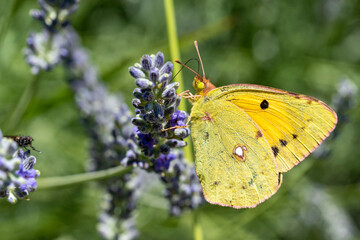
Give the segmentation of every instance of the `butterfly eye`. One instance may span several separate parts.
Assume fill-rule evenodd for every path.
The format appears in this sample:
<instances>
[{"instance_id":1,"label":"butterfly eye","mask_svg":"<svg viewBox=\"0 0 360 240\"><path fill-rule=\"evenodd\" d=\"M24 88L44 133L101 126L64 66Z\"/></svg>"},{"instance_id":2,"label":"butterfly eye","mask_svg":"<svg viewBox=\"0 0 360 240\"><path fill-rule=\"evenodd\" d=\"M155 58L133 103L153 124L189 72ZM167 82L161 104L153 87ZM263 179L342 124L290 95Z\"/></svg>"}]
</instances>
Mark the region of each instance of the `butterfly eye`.
<instances>
[{"instance_id":1,"label":"butterfly eye","mask_svg":"<svg viewBox=\"0 0 360 240\"><path fill-rule=\"evenodd\" d=\"M197 81L196 86L197 89L204 89L205 88L205 84L203 82Z\"/></svg>"}]
</instances>

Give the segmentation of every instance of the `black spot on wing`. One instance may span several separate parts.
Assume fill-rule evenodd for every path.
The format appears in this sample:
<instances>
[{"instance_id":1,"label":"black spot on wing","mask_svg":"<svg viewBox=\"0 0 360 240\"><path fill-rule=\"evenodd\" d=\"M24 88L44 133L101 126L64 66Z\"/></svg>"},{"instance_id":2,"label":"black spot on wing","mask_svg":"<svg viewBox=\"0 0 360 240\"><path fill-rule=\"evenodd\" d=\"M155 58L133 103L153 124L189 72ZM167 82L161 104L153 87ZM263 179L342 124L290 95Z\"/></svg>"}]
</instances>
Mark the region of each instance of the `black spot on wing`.
<instances>
[{"instance_id":1,"label":"black spot on wing","mask_svg":"<svg viewBox=\"0 0 360 240\"><path fill-rule=\"evenodd\" d=\"M279 152L279 148L277 146L273 146L271 147L274 155L276 157Z\"/></svg>"},{"instance_id":2,"label":"black spot on wing","mask_svg":"<svg viewBox=\"0 0 360 240\"><path fill-rule=\"evenodd\" d=\"M279 140L281 145L282 146L286 146L288 142L285 140L281 139Z\"/></svg>"},{"instance_id":3,"label":"black spot on wing","mask_svg":"<svg viewBox=\"0 0 360 240\"><path fill-rule=\"evenodd\" d=\"M257 139L263 136L264 135L260 132L262 131L257 131L256 136L255 135L256 139Z\"/></svg>"},{"instance_id":4,"label":"black spot on wing","mask_svg":"<svg viewBox=\"0 0 360 240\"><path fill-rule=\"evenodd\" d=\"M293 139L296 139L298 136L299 135L293 134L292 133Z\"/></svg>"},{"instance_id":5,"label":"black spot on wing","mask_svg":"<svg viewBox=\"0 0 360 240\"><path fill-rule=\"evenodd\" d=\"M223 87L219 89L222 91L220 92L227 92L229 88L227 87Z\"/></svg>"},{"instance_id":6,"label":"black spot on wing","mask_svg":"<svg viewBox=\"0 0 360 240\"><path fill-rule=\"evenodd\" d=\"M263 100L260 105L261 109L265 110L266 109L269 107L269 104L267 100Z\"/></svg>"},{"instance_id":7,"label":"black spot on wing","mask_svg":"<svg viewBox=\"0 0 360 240\"><path fill-rule=\"evenodd\" d=\"M281 173L279 173L278 176L278 186L281 182Z\"/></svg>"}]
</instances>

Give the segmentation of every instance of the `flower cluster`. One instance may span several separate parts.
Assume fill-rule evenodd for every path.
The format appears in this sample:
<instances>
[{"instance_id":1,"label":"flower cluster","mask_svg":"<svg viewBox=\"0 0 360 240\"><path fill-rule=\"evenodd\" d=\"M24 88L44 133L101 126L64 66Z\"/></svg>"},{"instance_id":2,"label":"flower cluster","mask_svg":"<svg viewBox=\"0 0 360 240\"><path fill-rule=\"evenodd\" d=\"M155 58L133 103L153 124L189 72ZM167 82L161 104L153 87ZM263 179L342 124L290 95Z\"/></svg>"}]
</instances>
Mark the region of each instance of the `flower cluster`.
<instances>
[{"instance_id":1,"label":"flower cluster","mask_svg":"<svg viewBox=\"0 0 360 240\"><path fill-rule=\"evenodd\" d=\"M177 160L172 163L167 173L163 174L161 178L165 185L165 191L164 196L169 200L170 208L169 208L171 216L180 216L185 209L196 209L200 205L204 203L205 201L203 197L202 190L199 180L195 172L195 169L193 165L191 166L187 164L183 161L183 157L181 151L177 155Z\"/></svg>"},{"instance_id":2,"label":"flower cluster","mask_svg":"<svg viewBox=\"0 0 360 240\"><path fill-rule=\"evenodd\" d=\"M132 116L126 104L124 104L120 97L109 92L99 79L96 69L94 68L81 44L75 31L69 27L66 33L68 55L65 59L65 66L67 73L67 78L70 85L74 92L76 103L80 111L80 115L85 127L87 128L91 141L91 163L90 170L93 171L105 169L117 166L123 163L131 163L123 160L130 157L138 159L136 138L131 121ZM102 185L106 191L102 206L102 211L99 216L98 230L104 239L121 239L126 236L130 239L135 239L138 234L135 225L135 210L138 197L136 190L141 182L141 176L135 173L130 173L122 176L110 178L102 183ZM136 184L130 184L134 182L135 180ZM123 164L126 166L131 164Z\"/></svg>"},{"instance_id":3,"label":"flower cluster","mask_svg":"<svg viewBox=\"0 0 360 240\"><path fill-rule=\"evenodd\" d=\"M150 159L150 168L157 172L163 172L168 170L171 161L175 159L175 155L171 153L171 149L184 147L187 143L182 140L189 135L190 131L186 128L185 123L187 116L185 112L176 110L182 98L177 96L176 91L179 85L176 82L170 83L172 75L173 64L169 62L164 63L164 57L163 53L159 52L155 55L145 55L141 58L140 62L129 68L130 75L134 78L137 86L133 92L134 98L132 103L136 110L136 117L132 118L132 122L137 128L137 135L139 139L138 144L144 155Z\"/></svg>"},{"instance_id":4,"label":"flower cluster","mask_svg":"<svg viewBox=\"0 0 360 240\"><path fill-rule=\"evenodd\" d=\"M34 19L38 20L42 23L46 30L53 33L58 31L62 28L66 27L69 23L69 16L77 10L79 0L38 0L41 9L35 9L31 10L30 14Z\"/></svg>"},{"instance_id":5,"label":"flower cluster","mask_svg":"<svg viewBox=\"0 0 360 240\"><path fill-rule=\"evenodd\" d=\"M18 149L17 143L9 138L3 137L1 130L0 133L0 198L6 198L11 203L16 203L18 199L28 199L29 193L35 191L36 187L37 187L36 178L40 175L39 171L33 168L36 162L36 158L33 156L28 156L30 151L23 152L22 149Z\"/></svg>"},{"instance_id":6,"label":"flower cluster","mask_svg":"<svg viewBox=\"0 0 360 240\"><path fill-rule=\"evenodd\" d=\"M66 46L66 40L63 31L69 24L68 17L78 8L78 0L39 0L39 2L41 9L32 10L30 13L33 18L39 20L45 27L44 31L37 33L31 33L27 40L27 48L24 49L26 60L31 67L32 74L38 74L40 70L48 71L61 62L68 54Z\"/></svg>"},{"instance_id":7,"label":"flower cluster","mask_svg":"<svg viewBox=\"0 0 360 240\"><path fill-rule=\"evenodd\" d=\"M135 216L136 203L140 194L141 186L144 180L143 172L135 170L132 174L127 174L119 178L112 179L112 183L107 186L108 193L104 196L104 200L102 205L103 211L100 215L99 219L98 230L101 235L106 239L136 239L138 236L138 231L136 227Z\"/></svg>"},{"instance_id":8,"label":"flower cluster","mask_svg":"<svg viewBox=\"0 0 360 240\"><path fill-rule=\"evenodd\" d=\"M178 87L178 83L170 83L172 75L172 70L173 66L171 62L164 63L164 57L163 53L159 52L155 55L145 55L141 58L140 62L129 68L130 75L135 78L135 83L137 86L133 92L134 98L132 102L136 112L136 117L132 119L133 124L137 127L138 144L141 149L143 154L150 160L150 166L147 171L154 171L160 174L160 177L165 186L165 191L164 195L169 201L171 215L178 216L187 208L193 209L204 203L201 187L194 168L185 163L182 152L176 149L186 146L186 142L182 140L189 135L190 131L186 125L187 113L177 109L181 100L175 92Z\"/></svg>"},{"instance_id":9,"label":"flower cluster","mask_svg":"<svg viewBox=\"0 0 360 240\"><path fill-rule=\"evenodd\" d=\"M48 71L61 62L63 58L67 56L67 52L65 44L66 43L63 35L59 33L54 35L49 32L45 30L39 33L31 33L27 40L27 48L24 49L24 52L27 63L31 66L31 70L33 74L38 74L40 70Z\"/></svg>"}]
</instances>

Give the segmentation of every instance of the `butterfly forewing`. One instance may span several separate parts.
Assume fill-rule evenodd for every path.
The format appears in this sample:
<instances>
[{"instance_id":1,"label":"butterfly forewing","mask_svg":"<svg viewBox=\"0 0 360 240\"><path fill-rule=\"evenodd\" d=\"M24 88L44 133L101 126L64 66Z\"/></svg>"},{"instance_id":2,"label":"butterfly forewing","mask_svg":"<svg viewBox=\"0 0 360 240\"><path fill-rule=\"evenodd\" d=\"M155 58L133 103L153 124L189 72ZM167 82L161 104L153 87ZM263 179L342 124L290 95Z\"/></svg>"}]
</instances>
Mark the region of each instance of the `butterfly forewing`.
<instances>
[{"instance_id":1,"label":"butterfly forewing","mask_svg":"<svg viewBox=\"0 0 360 240\"><path fill-rule=\"evenodd\" d=\"M216 95L218 99L222 99L234 104L244 111L258 126L269 144L274 155L280 172L286 172L301 161L315 149L330 133L335 127L337 120L336 113L324 103L314 98L299 94L292 93L276 89L261 86L246 84L240 84L221 87L212 91L211 94Z\"/></svg>"},{"instance_id":2,"label":"butterfly forewing","mask_svg":"<svg viewBox=\"0 0 360 240\"><path fill-rule=\"evenodd\" d=\"M256 124L245 112L235 105L228 101L220 99L213 99L210 97L204 97L197 102L193 107L191 115L191 128L195 152L196 163L196 170L201 182L201 183L206 200L215 204L237 208L254 207L275 193L279 185L279 176L275 160L270 147Z\"/></svg>"}]
</instances>

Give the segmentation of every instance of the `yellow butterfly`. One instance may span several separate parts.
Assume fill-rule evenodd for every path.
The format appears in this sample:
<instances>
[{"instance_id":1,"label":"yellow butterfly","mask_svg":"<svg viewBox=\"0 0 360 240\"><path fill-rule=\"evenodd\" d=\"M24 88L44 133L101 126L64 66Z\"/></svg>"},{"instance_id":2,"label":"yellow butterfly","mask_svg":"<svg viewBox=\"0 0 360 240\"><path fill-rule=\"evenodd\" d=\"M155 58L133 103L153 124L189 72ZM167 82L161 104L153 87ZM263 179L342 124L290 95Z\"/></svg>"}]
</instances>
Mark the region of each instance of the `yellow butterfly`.
<instances>
[{"instance_id":1,"label":"yellow butterfly","mask_svg":"<svg viewBox=\"0 0 360 240\"><path fill-rule=\"evenodd\" d=\"M236 208L253 208L273 195L281 185L282 172L286 172L299 163L319 146L335 127L337 122L337 114L324 103L312 97L263 86L248 84L235 84L217 88L206 79L203 66L196 41L195 45L201 64L203 72L203 78L197 72L193 84L196 91L190 117L191 121L191 133L194 147L196 172L200 180L205 198L209 203Z\"/></svg>"}]
</instances>

